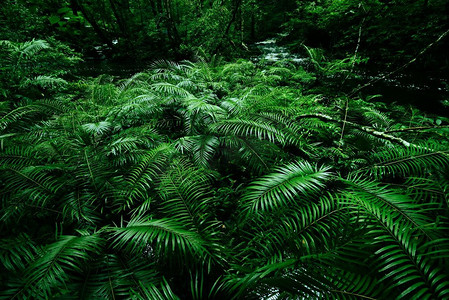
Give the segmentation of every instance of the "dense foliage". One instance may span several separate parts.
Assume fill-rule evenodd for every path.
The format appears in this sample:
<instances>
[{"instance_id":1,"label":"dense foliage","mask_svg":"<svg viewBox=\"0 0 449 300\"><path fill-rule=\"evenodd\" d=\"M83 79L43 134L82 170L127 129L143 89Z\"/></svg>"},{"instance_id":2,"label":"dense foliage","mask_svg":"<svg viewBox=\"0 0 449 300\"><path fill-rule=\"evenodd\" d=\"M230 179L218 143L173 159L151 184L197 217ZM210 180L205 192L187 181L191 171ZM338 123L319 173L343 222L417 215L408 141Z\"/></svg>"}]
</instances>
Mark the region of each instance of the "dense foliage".
<instances>
[{"instance_id":1,"label":"dense foliage","mask_svg":"<svg viewBox=\"0 0 449 300\"><path fill-rule=\"evenodd\" d=\"M4 0L0 4L0 299L419 299L449 299L449 101L448 94L449 2L445 0L289 0ZM101 74L99 61L130 67L122 77ZM409 91L395 97L379 87L383 84ZM417 102L407 96L412 94L423 95ZM85 76L90 65L94 77Z\"/></svg>"},{"instance_id":2,"label":"dense foliage","mask_svg":"<svg viewBox=\"0 0 449 300\"><path fill-rule=\"evenodd\" d=\"M343 1L304 1L298 0L298 6L284 26L287 35L286 40L296 49L301 50L303 43L314 48L319 46L340 54L349 51L353 51L357 44L364 57L369 57L371 64L391 66L402 64L416 56L425 46L430 44L449 29L449 2L436 0L432 1L397 1L393 0ZM420 70L430 76L438 72L445 72L447 77L448 62L446 53L449 46L449 42L445 40L440 43L427 55L419 59L413 67Z\"/></svg>"},{"instance_id":3,"label":"dense foliage","mask_svg":"<svg viewBox=\"0 0 449 300\"><path fill-rule=\"evenodd\" d=\"M312 1L294 0L76 0L4 0L0 5L0 38L20 42L34 39L48 39L51 35L91 58L110 58L151 59L160 58L191 59L198 51L208 56L219 54L232 58L251 55L251 44L278 33L285 34L284 40L293 51L304 52L303 44L309 47L322 47L337 57L345 57L347 52L353 52L357 44L359 52L369 59L370 65L394 67L414 57L422 48L431 43L449 29L449 2L445 0L318 0ZM446 38L440 42L425 55L415 62L414 67L431 76L447 77L449 65L447 54L449 42Z\"/></svg>"},{"instance_id":4,"label":"dense foliage","mask_svg":"<svg viewBox=\"0 0 449 300\"><path fill-rule=\"evenodd\" d=\"M449 295L449 206L449 118L430 116L412 107L377 102L375 97L362 99L339 92L342 78L346 78L353 62L319 61L318 50L309 49L311 63L307 70L288 61L266 64L242 60L225 64L218 60L178 63L159 61L149 70L119 81L107 75L76 81L63 81L64 72L59 72L78 59L40 39L23 43L4 42L3 60L11 76L3 78L4 101L0 103L0 142L1 240L0 249L2 297L10 299L46 299L50 298L117 299L286 299L447 299ZM29 72L30 63L41 67ZM56 56L59 66L49 65Z\"/></svg>"}]
</instances>

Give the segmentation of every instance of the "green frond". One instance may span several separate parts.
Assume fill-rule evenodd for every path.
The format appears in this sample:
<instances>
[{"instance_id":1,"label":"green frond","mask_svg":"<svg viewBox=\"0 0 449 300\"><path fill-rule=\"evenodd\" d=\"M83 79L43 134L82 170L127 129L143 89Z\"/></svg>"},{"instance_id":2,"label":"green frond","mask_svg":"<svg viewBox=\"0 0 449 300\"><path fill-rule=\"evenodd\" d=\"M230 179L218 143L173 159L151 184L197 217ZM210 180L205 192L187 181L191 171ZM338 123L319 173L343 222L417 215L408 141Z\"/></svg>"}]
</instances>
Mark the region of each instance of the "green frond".
<instances>
[{"instance_id":1,"label":"green frond","mask_svg":"<svg viewBox=\"0 0 449 300\"><path fill-rule=\"evenodd\" d=\"M342 272L338 272L332 273L332 276L337 275L333 278L329 277L332 288L324 292L323 298L330 299L364 299L368 300L381 299L387 296L384 294L385 286L376 278L371 276L371 274L356 274L348 272Z\"/></svg>"},{"instance_id":2,"label":"green frond","mask_svg":"<svg viewBox=\"0 0 449 300\"><path fill-rule=\"evenodd\" d=\"M244 171L248 169L255 172L258 175L262 174L270 170L271 166L285 158L285 155L279 147L267 141L262 141L255 139L250 139L242 137L229 136L219 138L221 142L227 149L221 149L221 153L231 162L239 165L240 168Z\"/></svg>"},{"instance_id":3,"label":"green frond","mask_svg":"<svg viewBox=\"0 0 449 300\"><path fill-rule=\"evenodd\" d=\"M332 247L332 243L338 243L338 239L343 240L343 234L349 217L347 211L337 202L330 197L321 197L317 203L312 203L302 206L295 206L292 210L283 212L285 215L281 222L277 222L273 229L273 234L282 243L278 243L279 250L286 246L286 240L297 253L302 253L306 255L318 253Z\"/></svg>"},{"instance_id":4,"label":"green frond","mask_svg":"<svg viewBox=\"0 0 449 300\"><path fill-rule=\"evenodd\" d=\"M160 300L179 300L180 298L174 294L171 288L165 280L160 286L154 285L145 285L141 284L138 290L134 291L135 290L131 291L130 299L137 300L151 299Z\"/></svg>"},{"instance_id":5,"label":"green frond","mask_svg":"<svg viewBox=\"0 0 449 300\"><path fill-rule=\"evenodd\" d=\"M219 106L212 104L208 103L207 99L204 98L188 97L183 100L187 107L188 114L195 115L206 116L210 117L212 121L216 121L218 119L222 116L224 116L224 110Z\"/></svg>"},{"instance_id":6,"label":"green frond","mask_svg":"<svg viewBox=\"0 0 449 300\"><path fill-rule=\"evenodd\" d=\"M64 182L59 182L53 172L59 170L60 165L49 166L30 166L22 169L10 168L3 171L8 175L4 181L5 188L4 191L9 193L9 199L3 207L2 212L2 219L9 218L11 213L15 214L20 207L26 209L26 206L40 208L45 208L54 198L64 185Z\"/></svg>"},{"instance_id":7,"label":"green frond","mask_svg":"<svg viewBox=\"0 0 449 300\"><path fill-rule=\"evenodd\" d=\"M31 118L31 116L35 113L39 112L39 111L36 107L30 106L23 106L15 109L3 115L0 115L0 130L4 130L9 126L14 123L18 121L23 120L26 118Z\"/></svg>"},{"instance_id":8,"label":"green frond","mask_svg":"<svg viewBox=\"0 0 449 300\"><path fill-rule=\"evenodd\" d=\"M170 219L155 219L151 220L145 219L133 219L128 223L126 227L118 227L110 228L113 234L112 237L113 247L119 249L124 249L135 254L140 254L144 253L145 249L161 257L161 259L172 259L181 258L185 262L193 262L203 260L209 256L209 252L206 241L196 232L187 229L177 221Z\"/></svg>"},{"instance_id":9,"label":"green frond","mask_svg":"<svg viewBox=\"0 0 449 300\"><path fill-rule=\"evenodd\" d=\"M28 58L32 57L42 50L51 48L50 47L50 45L44 40L37 40L33 39L33 40L25 42L20 44L17 49L21 56L24 56Z\"/></svg>"},{"instance_id":10,"label":"green frond","mask_svg":"<svg viewBox=\"0 0 449 300\"><path fill-rule=\"evenodd\" d=\"M68 84L67 83L64 79L53 77L55 76L49 76L41 75L33 78L28 78L21 82L20 87L24 88L32 86L36 86L44 88L51 88L60 87Z\"/></svg>"},{"instance_id":11,"label":"green frond","mask_svg":"<svg viewBox=\"0 0 449 300\"><path fill-rule=\"evenodd\" d=\"M102 122L92 123L82 124L82 129L86 131L88 133L96 135L102 135L107 132L111 130L112 126L113 125L109 122L105 121L100 121Z\"/></svg>"},{"instance_id":12,"label":"green frond","mask_svg":"<svg viewBox=\"0 0 449 300\"><path fill-rule=\"evenodd\" d=\"M116 135L114 135L108 145L106 145L107 156L113 160L113 164L117 166L122 166L131 164L135 165L143 159L149 149L155 148L165 140L152 126L144 126L123 130Z\"/></svg>"},{"instance_id":13,"label":"green frond","mask_svg":"<svg viewBox=\"0 0 449 300\"><path fill-rule=\"evenodd\" d=\"M158 179L164 168L169 162L170 157L172 156L174 152L172 147L168 144L162 144L157 147L148 151L143 155L141 160L130 172L126 179L128 187L126 194L125 202L128 207L137 200L144 201L150 196L152 187L154 187L154 183Z\"/></svg>"},{"instance_id":14,"label":"green frond","mask_svg":"<svg viewBox=\"0 0 449 300\"><path fill-rule=\"evenodd\" d=\"M124 90L130 89L144 85L146 85L147 82L150 81L151 77L148 73L142 72L140 72L135 74L128 79L125 80L121 85L121 89Z\"/></svg>"},{"instance_id":15,"label":"green frond","mask_svg":"<svg viewBox=\"0 0 449 300\"><path fill-rule=\"evenodd\" d=\"M330 168L324 166L320 167L312 165L307 162L295 162L276 168L275 172L271 173L253 181L244 194L241 201L244 208L252 212L262 212L284 207L295 201L301 201L300 197L307 197L311 192L316 192L325 186L325 182L330 179L331 175Z\"/></svg>"},{"instance_id":16,"label":"green frond","mask_svg":"<svg viewBox=\"0 0 449 300\"><path fill-rule=\"evenodd\" d=\"M224 109L225 109L229 116L235 117L237 115L242 112L242 103L244 100L245 99L233 98L228 98L222 101L221 100L220 106Z\"/></svg>"},{"instance_id":17,"label":"green frond","mask_svg":"<svg viewBox=\"0 0 449 300\"><path fill-rule=\"evenodd\" d=\"M72 222L74 223L78 222L78 223L82 229L85 226L94 226L100 223L101 218L96 209L98 206L95 195L89 193L83 192L78 189L77 190L70 192L65 193L60 199L57 208L61 213L67 221L68 223Z\"/></svg>"},{"instance_id":18,"label":"green frond","mask_svg":"<svg viewBox=\"0 0 449 300\"><path fill-rule=\"evenodd\" d=\"M268 263L263 266L256 269L241 278L230 278L227 284L233 295L233 299L286 299L298 297L304 299L316 299L324 292L329 289L330 282L325 275L325 270L314 270L313 268L307 269L301 266L302 263L311 263L309 258L305 257L301 259L287 259L281 262ZM314 263L313 267L318 267Z\"/></svg>"},{"instance_id":19,"label":"green frond","mask_svg":"<svg viewBox=\"0 0 449 300\"><path fill-rule=\"evenodd\" d=\"M408 177L404 183L400 183L392 185L393 186L404 189L406 193L412 197L417 203L434 203L441 208L445 207L444 200L449 198L449 187L447 183L434 177L429 178L421 177Z\"/></svg>"},{"instance_id":20,"label":"green frond","mask_svg":"<svg viewBox=\"0 0 449 300\"><path fill-rule=\"evenodd\" d=\"M449 150L435 148L431 145L424 144L417 147L395 147L379 152L373 154L372 157L373 162L370 171L380 177L385 175L407 177L411 175L420 176L446 166L449 165Z\"/></svg>"},{"instance_id":21,"label":"green frond","mask_svg":"<svg viewBox=\"0 0 449 300\"><path fill-rule=\"evenodd\" d=\"M409 197L403 194L397 192L379 184L368 180L355 177L347 180L343 180L343 182L349 185L349 190L345 192L363 208L374 211L378 214L388 214L388 217L400 221L409 222L410 227L423 232L427 234L426 230L426 226L431 223L431 220L424 212L432 207L428 204L417 204Z\"/></svg>"},{"instance_id":22,"label":"green frond","mask_svg":"<svg viewBox=\"0 0 449 300\"><path fill-rule=\"evenodd\" d=\"M220 276L213 284L209 278L210 274L205 274L203 270L199 271L198 270L194 272L190 271L190 287L191 299L195 300L210 299L217 299L217 293L221 291L223 286L223 282ZM220 294L221 298L224 296Z\"/></svg>"},{"instance_id":23,"label":"green frond","mask_svg":"<svg viewBox=\"0 0 449 300\"><path fill-rule=\"evenodd\" d=\"M162 200L159 207L166 217L172 218L183 224L186 228L198 230L202 228L204 223L210 219L209 217L212 211L211 198L209 182L210 180L203 170L194 168L179 162L160 176L160 183L158 187L158 194Z\"/></svg>"},{"instance_id":24,"label":"green frond","mask_svg":"<svg viewBox=\"0 0 449 300\"><path fill-rule=\"evenodd\" d=\"M167 96L176 96L187 97L192 96L192 94L182 87L170 83L162 82L158 82L160 83L155 83L151 85L152 89L153 89L157 92L159 92Z\"/></svg>"},{"instance_id":25,"label":"green frond","mask_svg":"<svg viewBox=\"0 0 449 300\"><path fill-rule=\"evenodd\" d=\"M137 299L154 299L152 298L146 298L146 295L165 296L171 296L176 299L168 284L161 276L156 269L154 261L142 256L129 256L122 253L116 254L108 254L100 257L94 261L79 274L71 283L70 290L76 291L77 299L112 299L116 298ZM156 299L164 299L162 298L153 298Z\"/></svg>"},{"instance_id":26,"label":"green frond","mask_svg":"<svg viewBox=\"0 0 449 300\"><path fill-rule=\"evenodd\" d=\"M399 297L411 296L417 298L443 298L443 295L449 293L449 279L435 263L426 258L418 251L418 239L413 239L410 235L410 231L406 230L408 224L398 221L392 222L392 219L386 218L382 223L382 230L386 233L383 235L375 229L376 237L379 241L379 248L375 253L379 258L378 266L379 270L385 275L381 280L387 281L389 285L394 288L403 286L405 287Z\"/></svg>"},{"instance_id":27,"label":"green frond","mask_svg":"<svg viewBox=\"0 0 449 300\"><path fill-rule=\"evenodd\" d=\"M0 170L4 170L9 167L20 167L29 166L33 165L37 163L36 155L37 155L36 151L32 148L25 146L17 146L15 147L8 147L0 151Z\"/></svg>"},{"instance_id":28,"label":"green frond","mask_svg":"<svg viewBox=\"0 0 449 300\"><path fill-rule=\"evenodd\" d=\"M182 153L188 153L193 157L193 161L200 167L208 167L210 162L215 154L220 143L218 138L214 136L201 135L199 136L187 136L180 138L175 141L175 145L176 149Z\"/></svg>"},{"instance_id":29,"label":"green frond","mask_svg":"<svg viewBox=\"0 0 449 300\"><path fill-rule=\"evenodd\" d=\"M392 121L386 114L379 111L375 109L370 109L363 112L363 116L372 127L382 129L387 129L392 125Z\"/></svg>"},{"instance_id":30,"label":"green frond","mask_svg":"<svg viewBox=\"0 0 449 300\"><path fill-rule=\"evenodd\" d=\"M90 87L90 96L93 103L102 104L106 104L114 102L118 95L118 89L111 83L112 79L106 76L99 76Z\"/></svg>"},{"instance_id":31,"label":"green frond","mask_svg":"<svg viewBox=\"0 0 449 300\"><path fill-rule=\"evenodd\" d=\"M2 267L11 272L15 272L22 271L34 260L39 250L35 243L30 238L27 234L21 232L17 237L9 238L5 238L0 241L0 260Z\"/></svg>"},{"instance_id":32,"label":"green frond","mask_svg":"<svg viewBox=\"0 0 449 300\"><path fill-rule=\"evenodd\" d=\"M158 98L158 97L151 93L140 93L140 94L125 101L114 107L109 111L107 120L112 122L115 121L121 122L124 126L145 124L147 120L151 120L150 118L157 116L163 111L162 103L162 99Z\"/></svg>"},{"instance_id":33,"label":"green frond","mask_svg":"<svg viewBox=\"0 0 449 300\"><path fill-rule=\"evenodd\" d=\"M426 225L431 225L431 221L425 215L420 212L420 208L405 197L381 188L376 188L371 184L362 181L362 193L355 190L346 191L343 195L343 202L348 200L360 208L367 215L368 219L360 219L364 223L369 222L367 235L372 245L376 247L375 252L377 259L377 271L384 276L380 279L391 289L399 289L400 297L431 298L441 298L444 294L449 293L449 282L443 271L432 261L420 252L420 246L423 240L428 240L432 238L431 231L427 230Z\"/></svg>"},{"instance_id":34,"label":"green frond","mask_svg":"<svg viewBox=\"0 0 449 300\"><path fill-rule=\"evenodd\" d=\"M275 127L271 125L264 122L259 122L251 120L243 119L233 119L221 121L212 125L210 129L220 135L230 135L242 137L255 137L261 140L267 140L273 143L277 141L281 143L284 141L284 136L282 132Z\"/></svg>"},{"instance_id":35,"label":"green frond","mask_svg":"<svg viewBox=\"0 0 449 300\"><path fill-rule=\"evenodd\" d=\"M193 66L189 63L180 63L172 61L166 60L156 60L150 66L153 71L157 73L170 72L187 72L187 71L192 69Z\"/></svg>"},{"instance_id":36,"label":"green frond","mask_svg":"<svg viewBox=\"0 0 449 300\"><path fill-rule=\"evenodd\" d=\"M58 99L43 99L45 100L35 101L33 105L41 108L43 112L45 112L51 115L66 113L70 112L71 107L71 103L67 101Z\"/></svg>"},{"instance_id":37,"label":"green frond","mask_svg":"<svg viewBox=\"0 0 449 300\"><path fill-rule=\"evenodd\" d=\"M102 246L103 240L97 235L86 235L84 236L63 236L56 242L47 246L42 251L39 258L32 263L27 269L23 279L22 286L5 292L13 299L21 299L29 297L46 298L52 295L58 289L63 288L73 272L80 273L85 263L92 258L92 255L98 252Z\"/></svg>"}]
</instances>

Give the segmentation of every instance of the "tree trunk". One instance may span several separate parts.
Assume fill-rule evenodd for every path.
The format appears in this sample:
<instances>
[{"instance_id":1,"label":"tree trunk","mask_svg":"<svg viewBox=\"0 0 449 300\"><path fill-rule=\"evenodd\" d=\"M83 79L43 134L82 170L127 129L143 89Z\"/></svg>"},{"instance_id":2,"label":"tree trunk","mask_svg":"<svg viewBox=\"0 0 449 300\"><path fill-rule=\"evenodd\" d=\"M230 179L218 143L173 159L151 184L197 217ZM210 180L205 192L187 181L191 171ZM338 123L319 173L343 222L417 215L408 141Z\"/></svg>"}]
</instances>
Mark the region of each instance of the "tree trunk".
<instances>
[{"instance_id":1,"label":"tree trunk","mask_svg":"<svg viewBox=\"0 0 449 300\"><path fill-rule=\"evenodd\" d=\"M224 40L227 39L233 47L234 45L234 44L230 38L228 36L230 29L232 25L235 21L237 16L238 11L239 11L242 0L235 0L235 2L231 18L227 25L223 35L221 38L219 43L216 48L215 47L214 53L217 53L220 48L222 47L223 43Z\"/></svg>"},{"instance_id":2,"label":"tree trunk","mask_svg":"<svg viewBox=\"0 0 449 300\"><path fill-rule=\"evenodd\" d=\"M164 2L166 13L166 26L168 33L169 38L171 41L176 51L179 47L180 43L180 39L178 31L174 20L172 15L172 11L171 0L164 0Z\"/></svg>"}]
</instances>

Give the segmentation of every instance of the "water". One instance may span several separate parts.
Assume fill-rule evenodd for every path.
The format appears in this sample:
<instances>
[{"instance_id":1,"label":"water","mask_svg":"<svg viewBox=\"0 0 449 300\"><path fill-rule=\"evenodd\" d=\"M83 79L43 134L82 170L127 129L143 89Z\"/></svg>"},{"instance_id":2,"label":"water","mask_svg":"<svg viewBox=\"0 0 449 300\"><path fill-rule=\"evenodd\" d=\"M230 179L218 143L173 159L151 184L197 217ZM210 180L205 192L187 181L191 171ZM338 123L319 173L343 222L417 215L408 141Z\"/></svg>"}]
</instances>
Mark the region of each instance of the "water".
<instances>
[{"instance_id":1,"label":"water","mask_svg":"<svg viewBox=\"0 0 449 300\"><path fill-rule=\"evenodd\" d=\"M300 65L306 64L311 60L308 58L302 57L296 54L290 53L286 47L280 46L277 42L277 38L274 38L259 42L255 44L258 50L262 53L260 56L254 57L253 61L259 61L276 62L282 60L287 59L291 61Z\"/></svg>"}]
</instances>

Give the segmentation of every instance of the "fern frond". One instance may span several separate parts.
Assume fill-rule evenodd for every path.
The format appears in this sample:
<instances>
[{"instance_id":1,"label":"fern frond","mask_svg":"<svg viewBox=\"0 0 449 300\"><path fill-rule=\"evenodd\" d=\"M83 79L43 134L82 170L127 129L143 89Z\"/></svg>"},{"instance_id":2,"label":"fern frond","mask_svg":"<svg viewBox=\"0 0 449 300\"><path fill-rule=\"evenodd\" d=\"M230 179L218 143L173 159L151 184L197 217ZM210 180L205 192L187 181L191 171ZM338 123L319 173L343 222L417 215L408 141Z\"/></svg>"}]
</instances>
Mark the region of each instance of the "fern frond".
<instances>
[{"instance_id":1,"label":"fern frond","mask_svg":"<svg viewBox=\"0 0 449 300\"><path fill-rule=\"evenodd\" d=\"M165 95L170 96L177 96L188 97L193 95L185 89L179 86L172 84L164 82L159 82L161 83L155 83L151 85L152 89Z\"/></svg>"},{"instance_id":2,"label":"fern frond","mask_svg":"<svg viewBox=\"0 0 449 300\"><path fill-rule=\"evenodd\" d=\"M126 227L119 227L111 228L113 234L112 239L114 248L123 249L136 254L142 253L149 246L154 249L157 255L167 259L175 253L180 253L172 258L180 257L186 262L193 259L194 261L203 260L209 255L205 240L197 233L186 229L176 221L169 219L148 220L142 219L133 219L128 223Z\"/></svg>"},{"instance_id":3,"label":"fern frond","mask_svg":"<svg viewBox=\"0 0 449 300\"><path fill-rule=\"evenodd\" d=\"M131 292L130 299L137 300L144 299L167 300L179 300L179 297L175 295L171 288L165 280L160 286L154 285L145 285L141 283L139 287L136 291L132 290Z\"/></svg>"},{"instance_id":4,"label":"fern frond","mask_svg":"<svg viewBox=\"0 0 449 300\"><path fill-rule=\"evenodd\" d=\"M218 138L214 136L201 135L199 136L188 136L180 138L175 142L175 147L182 153L189 153L193 156L193 160L198 166L203 167L208 167L210 162L215 154L220 143Z\"/></svg>"},{"instance_id":5,"label":"fern frond","mask_svg":"<svg viewBox=\"0 0 449 300\"><path fill-rule=\"evenodd\" d=\"M50 166L32 166L21 169L13 168L9 168L5 170L9 176L6 177L5 182L6 191L15 191L10 200L14 206L14 202L18 201L17 205L21 202L25 201L29 204L32 204L38 207L44 207L57 193L63 187L64 183L57 180L52 171L59 169L60 166L56 165Z\"/></svg>"},{"instance_id":6,"label":"fern frond","mask_svg":"<svg viewBox=\"0 0 449 300\"><path fill-rule=\"evenodd\" d=\"M111 130L112 126L113 125L109 122L105 121L101 121L101 122L94 123L90 123L84 124L82 126L83 130L84 130L88 133L96 135L102 135L107 132Z\"/></svg>"},{"instance_id":7,"label":"fern frond","mask_svg":"<svg viewBox=\"0 0 449 300\"><path fill-rule=\"evenodd\" d=\"M84 236L62 236L59 241L49 245L43 250L40 257L28 267L21 287L6 291L11 297L11 299L17 298L36 297L47 298L54 294L55 290L63 288L70 277L72 272L81 273L83 264L91 258L93 254L98 252L102 246L103 240L97 235L86 235Z\"/></svg>"},{"instance_id":8,"label":"fern frond","mask_svg":"<svg viewBox=\"0 0 449 300\"><path fill-rule=\"evenodd\" d=\"M160 183L158 187L158 193L163 201L160 204L162 212L168 217L175 219L181 223L187 228L199 230L203 223L208 220L212 207L210 203L212 199L209 193L211 187L208 185L209 179L205 174L203 170L193 168L178 162L177 165L171 168L160 177Z\"/></svg>"},{"instance_id":9,"label":"fern frond","mask_svg":"<svg viewBox=\"0 0 449 300\"><path fill-rule=\"evenodd\" d=\"M375 255L378 259L377 264L378 270L383 276L381 280L392 289L399 288L401 297L430 298L443 298L444 294L449 293L449 282L447 277L437 265L419 251L422 241L430 238L426 229L426 225L432 225L431 221L419 211L418 207L405 198L382 189L377 188L376 197L381 198L380 202L370 195L353 191L344 192L343 199L348 200L362 209L369 219L359 220L364 223L370 222L367 234L372 245L376 247ZM363 185L367 187L366 181Z\"/></svg>"},{"instance_id":10,"label":"fern frond","mask_svg":"<svg viewBox=\"0 0 449 300\"><path fill-rule=\"evenodd\" d=\"M267 140L273 143L277 141L281 143L284 141L284 136L282 132L273 126L264 122L260 122L244 119L232 119L230 120L221 121L212 125L211 129L218 134L223 135L232 135L242 137L255 137L261 140Z\"/></svg>"},{"instance_id":11,"label":"fern frond","mask_svg":"<svg viewBox=\"0 0 449 300\"><path fill-rule=\"evenodd\" d=\"M258 175L270 170L271 166L285 158L285 155L279 147L267 141L262 141L255 139L250 139L242 137L229 136L219 138L221 142L227 149L221 150L222 154L228 159L228 161L237 163L243 171L247 169L253 171Z\"/></svg>"},{"instance_id":12,"label":"fern frond","mask_svg":"<svg viewBox=\"0 0 449 300\"><path fill-rule=\"evenodd\" d=\"M129 207L137 200L145 201L149 196L152 186L154 186L154 182L162 171L165 165L169 162L169 158L174 154L173 150L171 146L167 144L163 144L147 152L143 155L142 159L130 172L126 179L129 188L126 193L126 199L124 200L127 207Z\"/></svg>"},{"instance_id":13,"label":"fern frond","mask_svg":"<svg viewBox=\"0 0 449 300\"><path fill-rule=\"evenodd\" d=\"M64 80L64 79L46 75L41 75L33 78L28 78L21 82L20 86L21 88L25 88L31 86L36 86L44 88L51 88L60 87L66 85L67 85L67 81Z\"/></svg>"},{"instance_id":14,"label":"fern frond","mask_svg":"<svg viewBox=\"0 0 449 300\"><path fill-rule=\"evenodd\" d=\"M37 155L36 151L32 148L24 146L17 146L15 147L8 147L4 149L4 150L0 152L0 170L4 170L9 167L20 167L29 166L37 164Z\"/></svg>"},{"instance_id":15,"label":"fern frond","mask_svg":"<svg viewBox=\"0 0 449 300\"><path fill-rule=\"evenodd\" d=\"M248 188L242 199L242 203L245 209L254 212L263 212L285 206L292 202L300 196L304 196L317 191L325 186L324 182L331 178L330 167L323 167L314 166L307 162L296 162L277 168L275 172L255 180Z\"/></svg>"},{"instance_id":16,"label":"fern frond","mask_svg":"<svg viewBox=\"0 0 449 300\"><path fill-rule=\"evenodd\" d=\"M39 249L36 245L30 238L27 234L21 232L17 237L9 238L3 238L0 242L0 261L3 267L7 270L11 272L16 272L19 270L24 270L35 258L39 250Z\"/></svg>"},{"instance_id":17,"label":"fern frond","mask_svg":"<svg viewBox=\"0 0 449 300\"><path fill-rule=\"evenodd\" d=\"M416 204L412 199L405 195L396 192L386 187L365 179L355 177L343 181L350 185L349 189L354 198L358 200L361 206L367 209L372 209L379 212L384 211L384 213L388 212L389 217L409 222L409 226L421 231L426 232L426 225L430 224L431 220L423 212L431 207L427 204Z\"/></svg>"},{"instance_id":18,"label":"fern frond","mask_svg":"<svg viewBox=\"0 0 449 300\"><path fill-rule=\"evenodd\" d=\"M5 129L10 125L25 118L25 117L29 118L35 113L40 112L37 108L30 105L31 106L25 106L19 107L9 112L2 116L0 116L0 130L4 130Z\"/></svg>"},{"instance_id":19,"label":"fern frond","mask_svg":"<svg viewBox=\"0 0 449 300\"><path fill-rule=\"evenodd\" d=\"M373 163L370 169L370 171L380 177L386 175L407 177L411 175L420 176L424 174L449 165L449 150L434 148L430 145L424 145L417 147L394 147L385 151L372 154Z\"/></svg>"},{"instance_id":20,"label":"fern frond","mask_svg":"<svg viewBox=\"0 0 449 300\"><path fill-rule=\"evenodd\" d=\"M21 56L24 56L28 58L32 57L42 50L51 48L50 47L50 45L44 40L37 40L33 39L33 40L22 43L20 45L17 50L18 50Z\"/></svg>"},{"instance_id":21,"label":"fern frond","mask_svg":"<svg viewBox=\"0 0 449 300\"><path fill-rule=\"evenodd\" d=\"M274 228L273 236L277 236L279 241L282 241L281 245L288 241L295 249L295 253L302 253L305 255L311 255L332 247L332 241L338 242L337 239L343 239L343 233L345 225L348 221L349 215L345 209L330 197L321 197L318 203L312 203L302 206L296 206L292 211L285 211L285 216L281 222Z\"/></svg>"}]
</instances>

